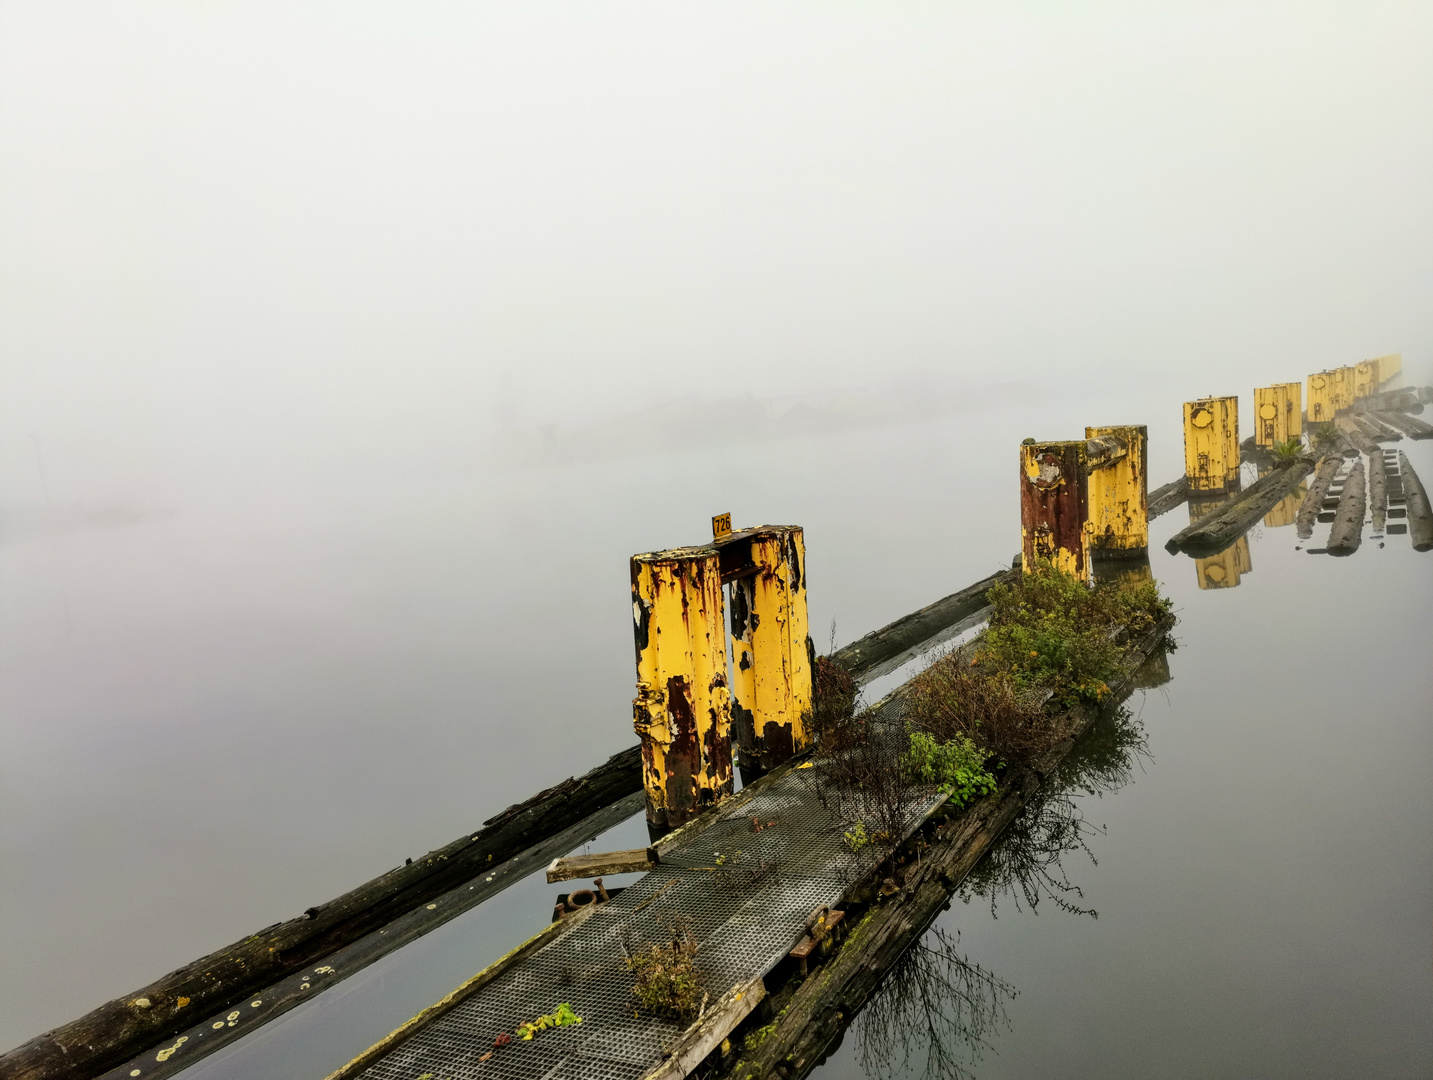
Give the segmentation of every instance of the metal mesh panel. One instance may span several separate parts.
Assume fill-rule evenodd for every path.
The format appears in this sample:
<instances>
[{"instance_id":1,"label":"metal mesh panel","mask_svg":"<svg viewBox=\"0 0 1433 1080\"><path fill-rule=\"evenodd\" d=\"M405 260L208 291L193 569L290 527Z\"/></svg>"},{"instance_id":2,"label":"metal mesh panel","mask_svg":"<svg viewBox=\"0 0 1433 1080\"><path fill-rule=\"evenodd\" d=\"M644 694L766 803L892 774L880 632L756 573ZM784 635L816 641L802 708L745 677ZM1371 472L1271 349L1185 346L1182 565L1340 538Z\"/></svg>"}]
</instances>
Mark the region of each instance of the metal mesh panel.
<instances>
[{"instance_id":1,"label":"metal mesh panel","mask_svg":"<svg viewBox=\"0 0 1433 1080\"><path fill-rule=\"evenodd\" d=\"M808 918L817 907L838 903L848 887L867 872L881 853L868 849L853 855L843 842L844 823L818 799L810 776L796 769L698 835L560 939L529 956L394 1049L361 1074L368 1080L411 1080L429 1073L436 1080L637 1080L656 1065L682 1034L683 1024L635 1014L624 949L667 939L678 920L696 940L705 991L714 1002L738 983L771 969L803 935ZM555 1008L568 1001L584 1023L540 1032L535 1038L494 1049L494 1037ZM883 737L902 735L900 698L888 699L875 711ZM908 813L907 831L914 829L943 799L933 792L915 801Z\"/></svg>"}]
</instances>

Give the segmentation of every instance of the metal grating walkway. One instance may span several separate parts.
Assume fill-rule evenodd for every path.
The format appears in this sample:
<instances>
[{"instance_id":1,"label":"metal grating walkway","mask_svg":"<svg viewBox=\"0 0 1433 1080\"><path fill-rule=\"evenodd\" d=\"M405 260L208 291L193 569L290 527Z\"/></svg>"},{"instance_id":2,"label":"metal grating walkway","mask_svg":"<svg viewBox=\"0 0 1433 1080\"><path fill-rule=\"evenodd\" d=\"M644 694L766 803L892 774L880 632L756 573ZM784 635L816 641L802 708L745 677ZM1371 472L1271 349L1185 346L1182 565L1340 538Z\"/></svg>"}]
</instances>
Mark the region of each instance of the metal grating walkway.
<instances>
[{"instance_id":1,"label":"metal grating walkway","mask_svg":"<svg viewBox=\"0 0 1433 1080\"><path fill-rule=\"evenodd\" d=\"M699 943L698 959L712 1003L737 985L772 969L804 934L809 915L820 906L838 903L851 883L861 878L878 857L869 850L853 855L842 840L849 825L820 804L808 770L794 769L676 849L664 854L660 865L569 932L524 959L398 1045L360 1074L366 1080L636 1080L658 1067L685 1025L634 1014L622 945L664 940L673 919L679 917ZM584 1023L540 1032L532 1041L516 1040L490 1054L495 1037L564 1003L568 1001ZM945 800L934 793L912 806L907 827L910 831ZM886 724L898 719L900 703L889 699L877 708ZM753 831L751 817L776 825ZM728 874L715 870L718 852L724 859Z\"/></svg>"}]
</instances>

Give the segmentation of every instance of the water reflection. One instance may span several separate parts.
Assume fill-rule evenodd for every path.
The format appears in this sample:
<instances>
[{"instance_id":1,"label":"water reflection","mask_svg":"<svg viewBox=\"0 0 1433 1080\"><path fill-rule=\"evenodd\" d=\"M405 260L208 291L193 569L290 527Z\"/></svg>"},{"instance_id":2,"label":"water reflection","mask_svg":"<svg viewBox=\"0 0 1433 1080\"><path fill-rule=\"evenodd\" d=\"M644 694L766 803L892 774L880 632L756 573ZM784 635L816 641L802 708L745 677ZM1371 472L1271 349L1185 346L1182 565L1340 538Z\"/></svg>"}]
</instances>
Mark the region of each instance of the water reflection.
<instances>
[{"instance_id":1,"label":"water reflection","mask_svg":"<svg viewBox=\"0 0 1433 1080\"><path fill-rule=\"evenodd\" d=\"M862 1013L856 1026L859 1063L867 1076L885 1078L914 1075L913 1068L923 1059L922 1078L973 1078L973 1067L992 1046L990 1039L999 1028L1010 1026L1004 1004L1018 994L1014 987L957 952L958 940L937 926L902 955Z\"/></svg>"},{"instance_id":2,"label":"water reflection","mask_svg":"<svg viewBox=\"0 0 1433 1080\"><path fill-rule=\"evenodd\" d=\"M913 1077L966 1080L975 1076L975 1068L1001 1028L1010 1027L1005 1005L1018 994L1016 988L957 951L958 939L937 925L905 953L888 974L856 1020L859 1067L869 1078ZM1083 893L1062 864L1065 856L1077 852L1097 864L1086 839L1104 830L1087 822L1079 800L1120 789L1131 781L1136 762L1149 756L1145 726L1121 704L1106 709L1051 775L1047 791L1031 802L976 867L956 893L966 904L976 897L989 901L993 917L1002 898L1012 900L1018 910L1036 910L1044 900L1064 911L1097 919L1097 912L1083 905ZM1149 658L1132 679L1130 689L1158 687L1170 681L1167 653L1172 643Z\"/></svg>"},{"instance_id":3,"label":"water reflection","mask_svg":"<svg viewBox=\"0 0 1433 1080\"><path fill-rule=\"evenodd\" d=\"M1307 482L1305 481L1273 507L1263 519L1263 523L1266 527L1275 528L1295 524L1299 508L1307 492Z\"/></svg>"},{"instance_id":4,"label":"water reflection","mask_svg":"<svg viewBox=\"0 0 1433 1080\"><path fill-rule=\"evenodd\" d=\"M1228 547L1214 555L1195 559L1196 577L1200 590L1238 587L1243 574L1251 572L1252 568L1248 538L1245 533ZM1190 500L1188 504L1189 519L1192 524L1223 505L1224 500ZM1295 516L1297 512L1297 502L1294 507ZM1283 506L1282 501L1276 509Z\"/></svg>"}]
</instances>

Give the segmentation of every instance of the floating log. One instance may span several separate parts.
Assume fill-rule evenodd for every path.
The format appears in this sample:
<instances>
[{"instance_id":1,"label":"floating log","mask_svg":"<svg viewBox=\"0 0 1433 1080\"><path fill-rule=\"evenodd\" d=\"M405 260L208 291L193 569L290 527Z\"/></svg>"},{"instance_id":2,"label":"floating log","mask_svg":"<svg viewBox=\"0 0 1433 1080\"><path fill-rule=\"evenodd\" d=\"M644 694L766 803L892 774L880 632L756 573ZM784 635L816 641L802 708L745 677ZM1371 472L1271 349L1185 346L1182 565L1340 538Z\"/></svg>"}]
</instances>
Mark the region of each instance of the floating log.
<instances>
[{"instance_id":1,"label":"floating log","mask_svg":"<svg viewBox=\"0 0 1433 1080\"><path fill-rule=\"evenodd\" d=\"M1368 477L1369 483L1369 498L1372 516L1372 533L1378 534L1383 532L1386 518L1387 503L1386 469L1383 453L1370 456Z\"/></svg>"},{"instance_id":2,"label":"floating log","mask_svg":"<svg viewBox=\"0 0 1433 1080\"><path fill-rule=\"evenodd\" d=\"M1372 455L1379 452L1379 448L1372 438L1352 416L1339 416L1334 421L1335 425L1353 447L1361 453Z\"/></svg>"},{"instance_id":3,"label":"floating log","mask_svg":"<svg viewBox=\"0 0 1433 1080\"><path fill-rule=\"evenodd\" d=\"M1189 494L1187 482L1183 476L1175 481L1164 485L1150 492L1148 498L1148 518L1152 520L1185 502Z\"/></svg>"},{"instance_id":4,"label":"floating log","mask_svg":"<svg viewBox=\"0 0 1433 1080\"><path fill-rule=\"evenodd\" d=\"M277 924L191 963L64 1026L30 1040L0 1057L0 1075L9 1080L87 1080L187 1029L199 1015L221 1011L380 928L600 810L641 789L640 748L631 747L580 778L571 778L489 819L482 828L286 922Z\"/></svg>"},{"instance_id":5,"label":"floating log","mask_svg":"<svg viewBox=\"0 0 1433 1080\"><path fill-rule=\"evenodd\" d=\"M1299 538L1306 539L1312 535L1313 527L1322 508L1326 492L1342 463L1342 457L1336 453L1330 453L1321 462L1314 480L1310 485L1297 516L1297 534Z\"/></svg>"},{"instance_id":6,"label":"floating log","mask_svg":"<svg viewBox=\"0 0 1433 1080\"><path fill-rule=\"evenodd\" d=\"M1407 510L1410 540L1415 551L1433 550L1433 511L1430 507L1427 492L1405 453L1400 450L1399 461Z\"/></svg>"},{"instance_id":7,"label":"floating log","mask_svg":"<svg viewBox=\"0 0 1433 1080\"><path fill-rule=\"evenodd\" d=\"M616 873L645 872L659 864L659 858L656 847L649 848L555 858L546 870L546 879L549 883Z\"/></svg>"},{"instance_id":8,"label":"floating log","mask_svg":"<svg viewBox=\"0 0 1433 1080\"><path fill-rule=\"evenodd\" d=\"M1404 436L1401 432L1378 420L1374 414L1363 414L1353 418L1372 433L1372 437L1378 441L1401 441Z\"/></svg>"},{"instance_id":9,"label":"floating log","mask_svg":"<svg viewBox=\"0 0 1433 1080\"><path fill-rule=\"evenodd\" d=\"M1360 547L1366 506L1365 470L1361 459L1354 463L1346 480L1331 529L1327 550L1329 555L1344 556L1353 554Z\"/></svg>"},{"instance_id":10,"label":"floating log","mask_svg":"<svg viewBox=\"0 0 1433 1080\"><path fill-rule=\"evenodd\" d=\"M822 1060L848 1023L876 990L893 964L922 936L976 864L1030 799L1100 712L1096 705L1077 706L1079 719L1074 736L1028 765L1014 768L1002 778L999 792L970 806L932 838L893 895L873 902L851 929L844 943L822 966L801 982L779 1013L751 1048L723 1063L719 1075L725 1080L774 1077L796 1080L809 1074ZM1114 700L1125 690L1148 655L1156 651L1171 623L1163 622L1126 652Z\"/></svg>"},{"instance_id":11,"label":"floating log","mask_svg":"<svg viewBox=\"0 0 1433 1080\"><path fill-rule=\"evenodd\" d=\"M1433 426L1404 413L1384 411L1376 414L1376 418L1402 431L1413 439L1420 439L1433 437Z\"/></svg>"},{"instance_id":12,"label":"floating log","mask_svg":"<svg viewBox=\"0 0 1433 1080\"><path fill-rule=\"evenodd\" d=\"M987 606L986 593L996 584L1012 584L1019 580L1019 568L1011 568L997 573L870 633L832 653L830 660L847 671L859 682L864 682L878 666L886 669L888 662L928 641L947 628L979 612Z\"/></svg>"},{"instance_id":13,"label":"floating log","mask_svg":"<svg viewBox=\"0 0 1433 1080\"><path fill-rule=\"evenodd\" d=\"M1170 538L1165 547L1171 552L1182 550L1203 553L1222 551L1297 486L1312 468L1312 461L1300 457L1294 462L1267 473L1240 495L1199 519Z\"/></svg>"},{"instance_id":14,"label":"floating log","mask_svg":"<svg viewBox=\"0 0 1433 1080\"><path fill-rule=\"evenodd\" d=\"M1424 400L1418 388L1401 388L1400 389L1367 395L1356 400L1353 408L1356 413L1372 413L1390 410L1400 410L1417 406Z\"/></svg>"}]
</instances>

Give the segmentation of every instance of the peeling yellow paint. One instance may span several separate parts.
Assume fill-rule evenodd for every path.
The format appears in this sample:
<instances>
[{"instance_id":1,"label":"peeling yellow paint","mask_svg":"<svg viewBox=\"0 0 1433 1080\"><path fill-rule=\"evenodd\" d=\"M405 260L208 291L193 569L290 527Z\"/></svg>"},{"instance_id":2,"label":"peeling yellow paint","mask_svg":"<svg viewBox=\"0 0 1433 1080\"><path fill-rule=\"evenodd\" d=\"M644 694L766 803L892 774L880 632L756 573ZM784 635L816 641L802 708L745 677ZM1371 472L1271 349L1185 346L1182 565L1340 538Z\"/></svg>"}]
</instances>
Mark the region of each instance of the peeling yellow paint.
<instances>
[{"instance_id":1,"label":"peeling yellow paint","mask_svg":"<svg viewBox=\"0 0 1433 1080\"><path fill-rule=\"evenodd\" d=\"M734 706L742 711L738 732L745 761L752 756L767 770L810 747L809 715L812 705L813 680L808 645L809 630L803 529L796 526L764 526L738 538L738 542L748 544L753 572L732 580L731 677Z\"/></svg>"},{"instance_id":2,"label":"peeling yellow paint","mask_svg":"<svg viewBox=\"0 0 1433 1080\"><path fill-rule=\"evenodd\" d=\"M180 1036L173 1046L160 1050L156 1056L156 1061L161 1063L165 1062L177 1052L184 1043L188 1041L188 1036Z\"/></svg>"},{"instance_id":3,"label":"peeling yellow paint","mask_svg":"<svg viewBox=\"0 0 1433 1080\"><path fill-rule=\"evenodd\" d=\"M1378 385L1386 382L1401 372L1402 368L1401 354L1390 354L1367 361L1376 366Z\"/></svg>"},{"instance_id":4,"label":"peeling yellow paint","mask_svg":"<svg viewBox=\"0 0 1433 1080\"><path fill-rule=\"evenodd\" d=\"M1124 456L1113 462L1090 472L1088 497L1089 517L1087 528L1092 535L1091 544L1095 554L1134 554L1148 550L1147 427L1142 425L1086 427L1086 440L1110 437L1118 439L1126 448Z\"/></svg>"},{"instance_id":5,"label":"peeling yellow paint","mask_svg":"<svg viewBox=\"0 0 1433 1080\"><path fill-rule=\"evenodd\" d=\"M1221 492L1236 489L1238 485L1240 462L1238 427L1238 400L1236 395L1201 399L1184 403L1184 437L1187 486L1193 492Z\"/></svg>"},{"instance_id":6,"label":"peeling yellow paint","mask_svg":"<svg viewBox=\"0 0 1433 1080\"><path fill-rule=\"evenodd\" d=\"M1254 389L1255 423L1255 441L1258 446L1268 447L1299 437L1302 433L1302 383L1293 382Z\"/></svg>"},{"instance_id":7,"label":"peeling yellow paint","mask_svg":"<svg viewBox=\"0 0 1433 1080\"><path fill-rule=\"evenodd\" d=\"M1341 367L1310 375L1308 379L1308 402L1307 415L1310 423L1321 423L1332 422L1339 410L1352 406L1354 398L1355 371L1354 367Z\"/></svg>"},{"instance_id":8,"label":"peeling yellow paint","mask_svg":"<svg viewBox=\"0 0 1433 1080\"><path fill-rule=\"evenodd\" d=\"M661 827L678 826L731 791L730 742L730 696L727 684L723 600L717 550L707 545L637 555L631 559L631 588L637 651L637 694L633 705L634 727L642 742L648 822Z\"/></svg>"}]
</instances>

